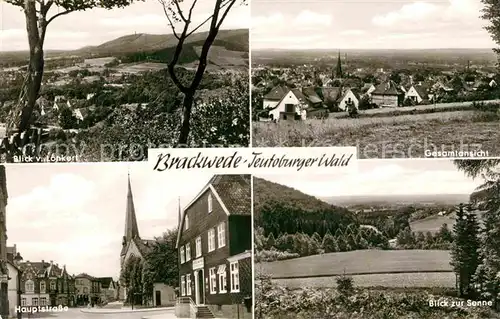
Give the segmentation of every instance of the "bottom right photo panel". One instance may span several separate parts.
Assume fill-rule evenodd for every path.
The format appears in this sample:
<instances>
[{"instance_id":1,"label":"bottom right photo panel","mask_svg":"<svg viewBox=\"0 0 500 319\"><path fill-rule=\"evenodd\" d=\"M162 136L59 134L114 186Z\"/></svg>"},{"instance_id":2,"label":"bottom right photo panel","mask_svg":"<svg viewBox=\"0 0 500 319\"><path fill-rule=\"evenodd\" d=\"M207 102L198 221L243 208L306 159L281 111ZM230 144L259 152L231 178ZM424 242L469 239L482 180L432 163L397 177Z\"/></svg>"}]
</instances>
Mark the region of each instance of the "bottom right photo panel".
<instances>
[{"instance_id":1,"label":"bottom right photo panel","mask_svg":"<svg viewBox=\"0 0 500 319\"><path fill-rule=\"evenodd\" d=\"M357 172L315 175L253 175L254 229L255 318L499 318L500 300L500 159L476 160L367 160L359 161Z\"/></svg>"}]
</instances>

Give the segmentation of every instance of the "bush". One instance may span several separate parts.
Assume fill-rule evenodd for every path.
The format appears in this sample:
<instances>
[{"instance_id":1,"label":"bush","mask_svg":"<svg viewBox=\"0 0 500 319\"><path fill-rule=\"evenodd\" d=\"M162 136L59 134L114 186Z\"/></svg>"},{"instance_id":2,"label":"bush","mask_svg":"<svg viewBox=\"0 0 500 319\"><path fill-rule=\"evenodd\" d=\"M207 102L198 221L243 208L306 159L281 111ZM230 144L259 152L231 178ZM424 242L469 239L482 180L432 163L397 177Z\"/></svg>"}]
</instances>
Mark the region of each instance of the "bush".
<instances>
[{"instance_id":1,"label":"bush","mask_svg":"<svg viewBox=\"0 0 500 319\"><path fill-rule=\"evenodd\" d=\"M354 281L352 277L344 275L340 276L336 279L337 286L337 289L341 296L348 297L354 293Z\"/></svg>"},{"instance_id":2,"label":"bush","mask_svg":"<svg viewBox=\"0 0 500 319\"><path fill-rule=\"evenodd\" d=\"M255 262L271 262L275 261L291 259L300 257L300 255L296 253L285 252L283 251L279 251L275 249L270 249L272 250L264 250L256 251L255 254Z\"/></svg>"}]
</instances>

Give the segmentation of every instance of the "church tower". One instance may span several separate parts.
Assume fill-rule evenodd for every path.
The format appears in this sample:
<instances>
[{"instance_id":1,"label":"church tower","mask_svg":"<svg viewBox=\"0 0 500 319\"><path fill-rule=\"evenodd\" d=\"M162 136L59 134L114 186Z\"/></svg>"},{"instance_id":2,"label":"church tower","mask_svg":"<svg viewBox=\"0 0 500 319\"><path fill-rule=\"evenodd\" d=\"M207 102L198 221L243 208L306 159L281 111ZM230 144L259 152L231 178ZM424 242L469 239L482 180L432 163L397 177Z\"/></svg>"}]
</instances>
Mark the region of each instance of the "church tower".
<instances>
[{"instance_id":1,"label":"church tower","mask_svg":"<svg viewBox=\"0 0 500 319\"><path fill-rule=\"evenodd\" d=\"M343 78L343 72L342 70L341 55L339 50L338 55L337 64L335 72L334 78L338 78L339 79Z\"/></svg>"},{"instance_id":2,"label":"church tower","mask_svg":"<svg viewBox=\"0 0 500 319\"><path fill-rule=\"evenodd\" d=\"M131 186L130 173L128 175L128 187L126 203L125 226L124 234L122 242L122 257L124 257L126 253L126 247L130 241L134 239L135 237L140 238L139 233L135 210L135 208Z\"/></svg>"},{"instance_id":3,"label":"church tower","mask_svg":"<svg viewBox=\"0 0 500 319\"><path fill-rule=\"evenodd\" d=\"M125 265L125 258L127 253L127 249L130 242L136 238L140 238L139 235L138 226L136 216L135 208L131 186L130 173L128 175L128 186L126 203L125 224L124 235L122 239L122 249L120 255L121 274L123 270ZM120 278L119 287L119 300L125 300L127 296L127 288L122 280Z\"/></svg>"}]
</instances>

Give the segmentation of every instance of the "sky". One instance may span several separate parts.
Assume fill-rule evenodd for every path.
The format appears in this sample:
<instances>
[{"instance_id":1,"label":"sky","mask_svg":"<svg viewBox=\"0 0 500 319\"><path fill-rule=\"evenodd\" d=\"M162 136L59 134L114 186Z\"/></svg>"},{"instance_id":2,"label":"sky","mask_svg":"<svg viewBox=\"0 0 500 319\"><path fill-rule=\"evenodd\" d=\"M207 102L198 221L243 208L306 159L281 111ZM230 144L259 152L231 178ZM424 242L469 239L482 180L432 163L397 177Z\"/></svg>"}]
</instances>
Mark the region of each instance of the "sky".
<instances>
[{"instance_id":1,"label":"sky","mask_svg":"<svg viewBox=\"0 0 500 319\"><path fill-rule=\"evenodd\" d=\"M97 277L111 276L118 280L120 264L121 241L124 234L127 191L127 176L129 169L140 236L144 239L151 239L161 236L165 230L175 228L178 222L179 196L182 209L190 202L206 184L211 176L198 173L164 173L154 172L146 162L131 164L126 163L72 164L34 164L6 166L8 196L7 215L7 246L15 245L25 261L53 261L61 266L66 265L68 272L75 275L84 272Z\"/></svg>"},{"instance_id":2,"label":"sky","mask_svg":"<svg viewBox=\"0 0 500 319\"><path fill-rule=\"evenodd\" d=\"M487 31L483 29L486 21L480 19L481 4L479 0L433 0L423 1L401 0L252 0L251 12L252 18L251 49L398 49L455 48L491 48L495 46Z\"/></svg>"},{"instance_id":3,"label":"sky","mask_svg":"<svg viewBox=\"0 0 500 319\"><path fill-rule=\"evenodd\" d=\"M45 45L45 49L52 49L69 50L91 45L98 45L122 36L137 33L163 34L172 33L160 3L156 0L147 0L143 2L137 2L125 8L112 10L96 9L80 12L75 12L56 18L48 27ZM0 1L0 51L19 51L28 49L24 14L20 8ZM248 5L240 5L238 1L225 20L221 29L250 28L250 9ZM215 1L211 0L197 1L192 20L193 28L209 17ZM183 6L190 6L193 0L185 0ZM55 8L49 13L49 17L58 12ZM199 31L205 31L207 28L200 28Z\"/></svg>"},{"instance_id":4,"label":"sky","mask_svg":"<svg viewBox=\"0 0 500 319\"><path fill-rule=\"evenodd\" d=\"M357 161L358 170L350 173L338 173L334 175L305 175L301 174L295 175L255 175L270 181L291 187L304 193L318 197L345 196L388 195L462 194L471 194L483 181L479 178L475 180L466 177L464 173L457 170L452 162L448 160L382 160L378 159Z\"/></svg>"}]
</instances>

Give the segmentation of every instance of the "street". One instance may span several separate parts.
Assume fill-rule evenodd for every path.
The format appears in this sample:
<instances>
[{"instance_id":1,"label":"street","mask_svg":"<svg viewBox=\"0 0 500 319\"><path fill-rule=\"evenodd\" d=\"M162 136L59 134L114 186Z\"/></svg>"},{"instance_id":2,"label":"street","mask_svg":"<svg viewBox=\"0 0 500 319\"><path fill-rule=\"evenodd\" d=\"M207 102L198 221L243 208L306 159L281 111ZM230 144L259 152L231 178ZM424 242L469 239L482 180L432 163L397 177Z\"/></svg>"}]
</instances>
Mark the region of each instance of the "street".
<instances>
[{"instance_id":1,"label":"street","mask_svg":"<svg viewBox=\"0 0 500 319\"><path fill-rule=\"evenodd\" d=\"M42 313L27 315L29 314L24 314L22 318L25 319L45 318L70 319L111 319L115 318L126 319L141 319L145 317L159 318L164 319L175 319L174 309L162 311L141 311L127 312L107 313L103 314L97 313L85 313L81 312L81 308L69 308L68 312L62 312Z\"/></svg>"}]
</instances>

